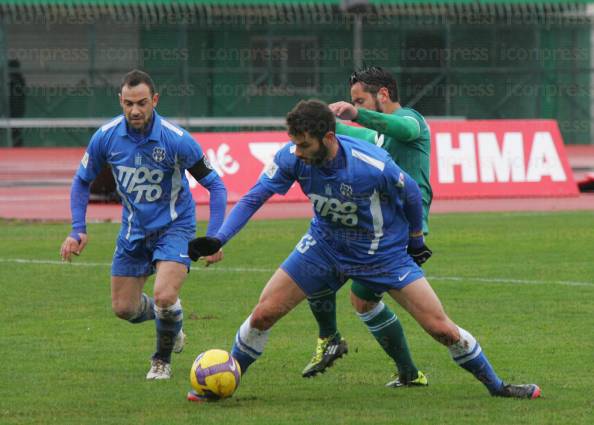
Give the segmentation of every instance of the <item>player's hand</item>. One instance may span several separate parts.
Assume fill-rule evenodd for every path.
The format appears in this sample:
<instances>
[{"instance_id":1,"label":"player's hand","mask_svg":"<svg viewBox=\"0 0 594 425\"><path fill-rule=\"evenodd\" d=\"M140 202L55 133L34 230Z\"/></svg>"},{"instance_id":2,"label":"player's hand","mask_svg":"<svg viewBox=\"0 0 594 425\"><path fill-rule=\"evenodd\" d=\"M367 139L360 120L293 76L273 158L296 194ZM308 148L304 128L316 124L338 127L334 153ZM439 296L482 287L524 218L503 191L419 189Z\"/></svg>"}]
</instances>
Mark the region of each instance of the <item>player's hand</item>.
<instances>
[{"instance_id":1,"label":"player's hand","mask_svg":"<svg viewBox=\"0 0 594 425\"><path fill-rule=\"evenodd\" d=\"M88 238L87 234L83 233L70 234L72 235L67 236L61 246L60 253L62 260L70 262L72 255L80 255L88 242ZM78 235L79 240L75 239Z\"/></svg>"},{"instance_id":2,"label":"player's hand","mask_svg":"<svg viewBox=\"0 0 594 425\"><path fill-rule=\"evenodd\" d=\"M358 111L356 107L349 103L344 101L339 101L328 105L330 109L334 114L337 117L343 120L352 120L356 119L358 115Z\"/></svg>"},{"instance_id":3,"label":"player's hand","mask_svg":"<svg viewBox=\"0 0 594 425\"><path fill-rule=\"evenodd\" d=\"M211 264L213 264L223 260L224 256L223 254L223 250L221 249L216 253L212 255L204 257L202 258L205 262L205 267L207 267Z\"/></svg>"},{"instance_id":4,"label":"player's hand","mask_svg":"<svg viewBox=\"0 0 594 425\"><path fill-rule=\"evenodd\" d=\"M419 236L409 238L409 242L407 252L413 259L417 265L421 266L432 256L432 252L430 248L425 244L423 235Z\"/></svg>"},{"instance_id":5,"label":"player's hand","mask_svg":"<svg viewBox=\"0 0 594 425\"><path fill-rule=\"evenodd\" d=\"M197 261L199 258L213 256L213 254L216 254L221 250L222 244L220 240L215 238L206 236L193 239L188 244L188 254L192 261Z\"/></svg>"}]
</instances>

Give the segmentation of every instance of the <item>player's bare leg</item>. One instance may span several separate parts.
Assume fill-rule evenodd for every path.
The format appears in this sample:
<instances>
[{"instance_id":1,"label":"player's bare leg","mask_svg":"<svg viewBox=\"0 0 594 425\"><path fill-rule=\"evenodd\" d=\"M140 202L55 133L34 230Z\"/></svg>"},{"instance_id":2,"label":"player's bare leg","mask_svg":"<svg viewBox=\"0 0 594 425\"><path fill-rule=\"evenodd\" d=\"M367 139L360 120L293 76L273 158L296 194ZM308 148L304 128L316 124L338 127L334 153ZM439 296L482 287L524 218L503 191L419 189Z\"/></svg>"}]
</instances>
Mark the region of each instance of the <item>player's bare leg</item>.
<instances>
[{"instance_id":1,"label":"player's bare leg","mask_svg":"<svg viewBox=\"0 0 594 425\"><path fill-rule=\"evenodd\" d=\"M460 340L458 328L449 318L446 314L439 299L425 278L421 278L411 283L400 290L390 290L390 295L411 314L420 325L434 338L441 343L448 346Z\"/></svg>"},{"instance_id":2,"label":"player's bare leg","mask_svg":"<svg viewBox=\"0 0 594 425\"><path fill-rule=\"evenodd\" d=\"M261 294L258 302L251 314L251 326L260 330L267 330L296 306L305 299L306 295L303 291L285 271L279 268L270 279Z\"/></svg>"},{"instance_id":3,"label":"player's bare leg","mask_svg":"<svg viewBox=\"0 0 594 425\"><path fill-rule=\"evenodd\" d=\"M498 396L520 398L536 398L540 396L540 388L534 384L516 385L507 385L498 377L490 363L483 353L480 345L469 332L457 326L446 314L439 299L425 278L421 278L398 290L390 290L390 295L405 308L430 335L448 348L451 356L456 363L471 373L488 388L491 395Z\"/></svg>"},{"instance_id":4,"label":"player's bare leg","mask_svg":"<svg viewBox=\"0 0 594 425\"><path fill-rule=\"evenodd\" d=\"M142 291L148 276L142 276L138 277L130 276L112 276L111 281L111 291L112 309L115 315L120 318L134 323L138 323L142 321L154 319L154 315L152 305L153 301L145 294Z\"/></svg>"},{"instance_id":5,"label":"player's bare leg","mask_svg":"<svg viewBox=\"0 0 594 425\"><path fill-rule=\"evenodd\" d=\"M156 351L153 355L151 369L147 375L147 379L167 379L171 376L170 361L176 339L181 332L183 321L183 313L180 301L178 297L182 286L187 274L187 267L183 264L171 261L158 261L156 265L157 271L154 289L156 333L157 337Z\"/></svg>"},{"instance_id":6,"label":"player's bare leg","mask_svg":"<svg viewBox=\"0 0 594 425\"><path fill-rule=\"evenodd\" d=\"M285 271L279 268L270 279L260 295L260 299L250 315L241 326L236 335L232 350L232 354L240 364L242 373L246 371L250 364L254 362L262 353L268 338L270 328L279 320L306 298L306 294Z\"/></svg>"}]
</instances>

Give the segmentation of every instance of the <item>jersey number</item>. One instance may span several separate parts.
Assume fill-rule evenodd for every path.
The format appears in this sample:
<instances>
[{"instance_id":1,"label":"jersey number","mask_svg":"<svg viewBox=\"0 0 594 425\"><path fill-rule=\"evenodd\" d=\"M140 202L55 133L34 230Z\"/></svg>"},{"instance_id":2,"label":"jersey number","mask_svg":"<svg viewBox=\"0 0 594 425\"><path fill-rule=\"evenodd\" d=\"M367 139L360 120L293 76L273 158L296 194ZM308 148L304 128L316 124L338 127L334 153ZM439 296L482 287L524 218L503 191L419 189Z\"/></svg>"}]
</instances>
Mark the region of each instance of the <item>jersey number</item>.
<instances>
[{"instance_id":1,"label":"jersey number","mask_svg":"<svg viewBox=\"0 0 594 425\"><path fill-rule=\"evenodd\" d=\"M297 251L303 254L311 247L315 245L317 242L311 235L307 234L302 237L302 238L299 242L296 247Z\"/></svg>"}]
</instances>

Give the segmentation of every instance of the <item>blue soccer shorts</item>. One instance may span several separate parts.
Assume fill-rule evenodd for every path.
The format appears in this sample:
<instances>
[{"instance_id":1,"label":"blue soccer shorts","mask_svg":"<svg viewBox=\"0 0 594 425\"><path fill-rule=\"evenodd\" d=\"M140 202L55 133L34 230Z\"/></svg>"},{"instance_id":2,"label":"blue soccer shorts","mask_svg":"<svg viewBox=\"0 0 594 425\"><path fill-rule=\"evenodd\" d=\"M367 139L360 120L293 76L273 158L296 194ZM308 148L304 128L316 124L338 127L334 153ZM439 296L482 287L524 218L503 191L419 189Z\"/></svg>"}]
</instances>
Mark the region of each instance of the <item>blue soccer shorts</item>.
<instances>
[{"instance_id":1,"label":"blue soccer shorts","mask_svg":"<svg viewBox=\"0 0 594 425\"><path fill-rule=\"evenodd\" d=\"M343 260L339 262L333 250L325 243L316 241L310 234L306 234L285 261L279 267L286 272L308 296L325 291L329 288L334 291L338 291L349 278L355 279L374 292L380 294L393 289L400 289L424 276L422 269L407 255L395 255L394 261L363 264L354 261L347 263Z\"/></svg>"},{"instance_id":2,"label":"blue soccer shorts","mask_svg":"<svg viewBox=\"0 0 594 425\"><path fill-rule=\"evenodd\" d=\"M194 227L170 226L164 229L150 233L144 238L132 241L119 237L117 241L112 263L112 276L147 276L155 273L155 265L157 261L172 261L186 265L189 272L191 263L188 253L188 242L195 237Z\"/></svg>"}]
</instances>

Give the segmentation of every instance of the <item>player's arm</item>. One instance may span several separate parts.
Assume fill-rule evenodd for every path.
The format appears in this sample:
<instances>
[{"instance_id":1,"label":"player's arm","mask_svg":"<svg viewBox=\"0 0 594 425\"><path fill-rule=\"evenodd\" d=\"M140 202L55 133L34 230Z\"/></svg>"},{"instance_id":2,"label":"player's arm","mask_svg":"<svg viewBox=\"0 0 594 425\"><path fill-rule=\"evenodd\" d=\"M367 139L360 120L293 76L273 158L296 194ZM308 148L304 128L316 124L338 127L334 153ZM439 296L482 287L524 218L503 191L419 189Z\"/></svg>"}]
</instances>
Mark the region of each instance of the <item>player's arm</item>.
<instances>
[{"instance_id":1,"label":"player's arm","mask_svg":"<svg viewBox=\"0 0 594 425\"><path fill-rule=\"evenodd\" d=\"M209 202L210 216L206 234L209 236L214 236L221 226L224 220L227 202L227 190L222 180L209 164L205 155L200 160L195 163L192 167L188 168L188 172L205 188L209 191L210 197Z\"/></svg>"},{"instance_id":2,"label":"player's arm","mask_svg":"<svg viewBox=\"0 0 594 425\"><path fill-rule=\"evenodd\" d=\"M420 137L420 127L419 123L415 118L408 116L397 116L369 110L365 109L358 109L357 114L353 121L369 129L372 129L386 136L390 136L399 141L411 141Z\"/></svg>"},{"instance_id":3,"label":"player's arm","mask_svg":"<svg viewBox=\"0 0 594 425\"><path fill-rule=\"evenodd\" d=\"M407 252L419 266L424 263L431 257L432 251L425 244L423 230L423 213L422 194L418 185L410 176L399 168L394 162L390 160L386 164L384 172L385 182L386 186L385 190L395 199L401 199L404 214L409 224L409 238Z\"/></svg>"},{"instance_id":4,"label":"player's arm","mask_svg":"<svg viewBox=\"0 0 594 425\"><path fill-rule=\"evenodd\" d=\"M231 211L214 237L205 237L197 238L190 242L189 247L189 252L190 258L194 261L201 257L208 256L219 251L223 245L227 242L244 227L253 215L274 193L274 192L263 186L259 181L249 192L242 197Z\"/></svg>"},{"instance_id":5,"label":"player's arm","mask_svg":"<svg viewBox=\"0 0 594 425\"><path fill-rule=\"evenodd\" d=\"M418 185L409 175L401 171L399 182L402 182L405 197L404 202L404 212L409 224L409 240L407 252L419 266L425 263L431 257L432 252L425 244L423 230L423 213L422 194Z\"/></svg>"},{"instance_id":6,"label":"player's arm","mask_svg":"<svg viewBox=\"0 0 594 425\"><path fill-rule=\"evenodd\" d=\"M226 244L228 241L244 227L250 219L260 208L274 193L265 187L258 181L239 201L232 210L222 226L217 233L215 237L220 240L222 245Z\"/></svg>"},{"instance_id":7,"label":"player's arm","mask_svg":"<svg viewBox=\"0 0 594 425\"><path fill-rule=\"evenodd\" d=\"M379 137L379 133L373 130L367 128L361 127L356 127L351 125L347 125L341 122L336 122L336 133L340 135L344 135L368 142L374 144L378 144Z\"/></svg>"},{"instance_id":8,"label":"player's arm","mask_svg":"<svg viewBox=\"0 0 594 425\"><path fill-rule=\"evenodd\" d=\"M72 222L72 230L63 243L61 247L60 256L65 261L70 261L73 254L78 256L82 252L88 241L86 226L86 212L88 204L90 191L90 184L75 174L71 188L70 203Z\"/></svg>"},{"instance_id":9,"label":"player's arm","mask_svg":"<svg viewBox=\"0 0 594 425\"><path fill-rule=\"evenodd\" d=\"M210 195L209 200L209 220L207 228L207 236L214 236L221 226L224 220L226 210L227 198L227 190L222 180L210 165L205 155L201 159L188 169L189 173L204 187L208 190ZM223 252L220 248L217 252L205 258L205 265L208 266L223 260Z\"/></svg>"},{"instance_id":10,"label":"player's arm","mask_svg":"<svg viewBox=\"0 0 594 425\"><path fill-rule=\"evenodd\" d=\"M405 215L410 225L410 235L412 236L423 235L422 228L423 207L422 206L422 195L418 184L407 174L401 171L401 176L400 181L402 181L404 193L404 207L403 207Z\"/></svg>"},{"instance_id":11,"label":"player's arm","mask_svg":"<svg viewBox=\"0 0 594 425\"><path fill-rule=\"evenodd\" d=\"M61 245L60 254L61 258L65 261L71 261L72 255L80 255L88 241L86 226L86 212L89 200L90 188L91 183L101 171L106 162L101 135L101 130L98 130L92 138L73 179L70 197L70 203L72 222L72 230Z\"/></svg>"}]
</instances>

